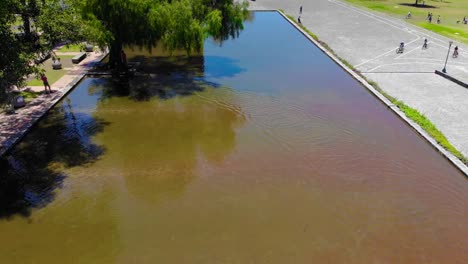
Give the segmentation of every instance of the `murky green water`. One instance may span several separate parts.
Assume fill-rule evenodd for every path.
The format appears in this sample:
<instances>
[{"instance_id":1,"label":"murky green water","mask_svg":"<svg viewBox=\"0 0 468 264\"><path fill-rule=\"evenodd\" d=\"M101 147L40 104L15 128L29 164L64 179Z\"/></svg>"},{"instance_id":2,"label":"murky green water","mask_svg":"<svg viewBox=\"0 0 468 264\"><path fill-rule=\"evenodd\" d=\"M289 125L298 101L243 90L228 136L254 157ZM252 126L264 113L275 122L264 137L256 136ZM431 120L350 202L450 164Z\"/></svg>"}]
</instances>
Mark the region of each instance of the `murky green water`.
<instances>
[{"instance_id":1,"label":"murky green water","mask_svg":"<svg viewBox=\"0 0 468 264\"><path fill-rule=\"evenodd\" d=\"M128 51L130 59L143 61L143 68L153 74L134 78L128 86L116 84L105 78L87 78L62 102L18 145L1 165L0 192L0 263L468 263L468 181L456 169L362 87L309 42L276 13L256 13L239 38L226 42L220 47L208 40L203 57L190 59L150 57L136 51Z\"/></svg>"}]
</instances>

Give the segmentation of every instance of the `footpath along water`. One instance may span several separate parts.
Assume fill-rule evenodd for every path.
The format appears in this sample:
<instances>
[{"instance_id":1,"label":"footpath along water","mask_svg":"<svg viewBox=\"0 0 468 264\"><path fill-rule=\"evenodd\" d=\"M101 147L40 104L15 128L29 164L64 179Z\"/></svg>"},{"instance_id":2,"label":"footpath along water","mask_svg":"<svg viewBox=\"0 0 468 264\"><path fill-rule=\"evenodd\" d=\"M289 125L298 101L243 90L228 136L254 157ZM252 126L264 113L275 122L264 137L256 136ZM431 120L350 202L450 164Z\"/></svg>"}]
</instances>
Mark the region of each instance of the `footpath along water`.
<instances>
[{"instance_id":1,"label":"footpath along water","mask_svg":"<svg viewBox=\"0 0 468 264\"><path fill-rule=\"evenodd\" d=\"M182 57L168 58L153 56L134 50L127 50L129 60L141 61L143 71L152 73L131 79L128 85L105 78L87 78L46 116L0 164L0 263L374 263L468 263L468 231L468 182L462 174L394 114L275 12L257 12L237 39L225 41L221 46L207 39L203 55L189 59Z\"/></svg>"}]
</instances>

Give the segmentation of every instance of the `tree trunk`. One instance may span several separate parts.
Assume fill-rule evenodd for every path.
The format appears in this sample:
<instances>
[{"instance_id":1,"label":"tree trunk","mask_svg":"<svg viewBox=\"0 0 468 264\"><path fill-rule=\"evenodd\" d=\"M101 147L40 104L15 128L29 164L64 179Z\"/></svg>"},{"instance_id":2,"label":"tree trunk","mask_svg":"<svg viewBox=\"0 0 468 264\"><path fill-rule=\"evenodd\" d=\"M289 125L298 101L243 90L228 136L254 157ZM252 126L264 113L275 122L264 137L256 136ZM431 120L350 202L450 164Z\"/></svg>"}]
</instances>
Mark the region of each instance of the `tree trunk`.
<instances>
[{"instance_id":1,"label":"tree trunk","mask_svg":"<svg viewBox=\"0 0 468 264\"><path fill-rule=\"evenodd\" d=\"M121 58L121 54L122 46L123 46L121 41L117 39L115 39L110 45L109 60L109 64L111 68L115 69L119 69L122 67L123 63Z\"/></svg>"},{"instance_id":2,"label":"tree trunk","mask_svg":"<svg viewBox=\"0 0 468 264\"><path fill-rule=\"evenodd\" d=\"M23 21L23 26L24 34L25 39L29 41L32 39L31 32L30 18L28 14L22 14L21 17Z\"/></svg>"}]
</instances>

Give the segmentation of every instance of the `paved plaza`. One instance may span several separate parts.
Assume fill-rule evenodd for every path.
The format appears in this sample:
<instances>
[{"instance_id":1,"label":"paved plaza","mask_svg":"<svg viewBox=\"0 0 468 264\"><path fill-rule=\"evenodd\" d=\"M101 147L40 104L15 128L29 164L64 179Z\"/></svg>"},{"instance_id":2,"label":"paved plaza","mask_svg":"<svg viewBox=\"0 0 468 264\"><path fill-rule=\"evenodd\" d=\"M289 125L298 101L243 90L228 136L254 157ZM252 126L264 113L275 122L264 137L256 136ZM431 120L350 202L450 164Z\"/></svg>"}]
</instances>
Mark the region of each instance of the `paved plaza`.
<instances>
[{"instance_id":1,"label":"paved plaza","mask_svg":"<svg viewBox=\"0 0 468 264\"><path fill-rule=\"evenodd\" d=\"M264 10L283 9L287 15L291 15L297 18L299 14L299 6L303 6L301 21L303 25L325 42L341 57L351 63L369 79L377 82L383 90L424 114L446 135L450 142L466 156L468 156L468 89L462 87L435 74L434 70L442 70L447 54L450 39L407 23L404 18L400 19L362 9L337 0L317 0L311 1L301 0L258 0L250 2L250 10ZM460 54L455 60L450 54L447 66L448 74L463 81L468 82L468 46L454 41L452 48L457 44ZM400 42L405 42L405 52L397 55L396 50ZM422 49L424 38L428 38L428 49Z\"/></svg>"}]
</instances>

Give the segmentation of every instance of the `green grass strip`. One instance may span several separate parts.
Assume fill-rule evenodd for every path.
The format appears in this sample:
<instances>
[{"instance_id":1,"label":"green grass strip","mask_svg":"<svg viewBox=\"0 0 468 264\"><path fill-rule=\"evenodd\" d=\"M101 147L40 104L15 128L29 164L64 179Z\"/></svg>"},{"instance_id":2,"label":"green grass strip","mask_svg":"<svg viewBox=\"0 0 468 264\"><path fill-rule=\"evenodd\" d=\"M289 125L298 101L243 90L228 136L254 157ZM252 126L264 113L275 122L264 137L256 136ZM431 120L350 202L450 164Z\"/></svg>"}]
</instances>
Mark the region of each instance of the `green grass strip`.
<instances>
[{"instance_id":1,"label":"green grass strip","mask_svg":"<svg viewBox=\"0 0 468 264\"><path fill-rule=\"evenodd\" d=\"M66 71L62 69L60 70L47 70L45 73L48 79L49 84L52 85L58 80L65 75ZM27 82L27 86L43 86L43 83L39 76L35 76L37 77Z\"/></svg>"},{"instance_id":2,"label":"green grass strip","mask_svg":"<svg viewBox=\"0 0 468 264\"><path fill-rule=\"evenodd\" d=\"M84 47L84 44L67 44L69 45L65 45L58 50L58 52L79 52L83 51Z\"/></svg>"},{"instance_id":3,"label":"green grass strip","mask_svg":"<svg viewBox=\"0 0 468 264\"><path fill-rule=\"evenodd\" d=\"M283 10L278 10L285 15L298 26L308 34L328 51L334 55L337 58L345 65L357 74L373 87L381 94L385 97L392 103L398 107L407 117L419 125L423 129L433 138L445 149L450 152L460 160L468 166L468 158L466 157L452 145L439 129L425 116L421 113L415 109L410 107L401 101L385 92L373 81L369 80L356 69L355 69L353 65L341 58L324 42L320 40L316 35L312 33L301 24L297 23L294 17L285 14Z\"/></svg>"}]
</instances>

